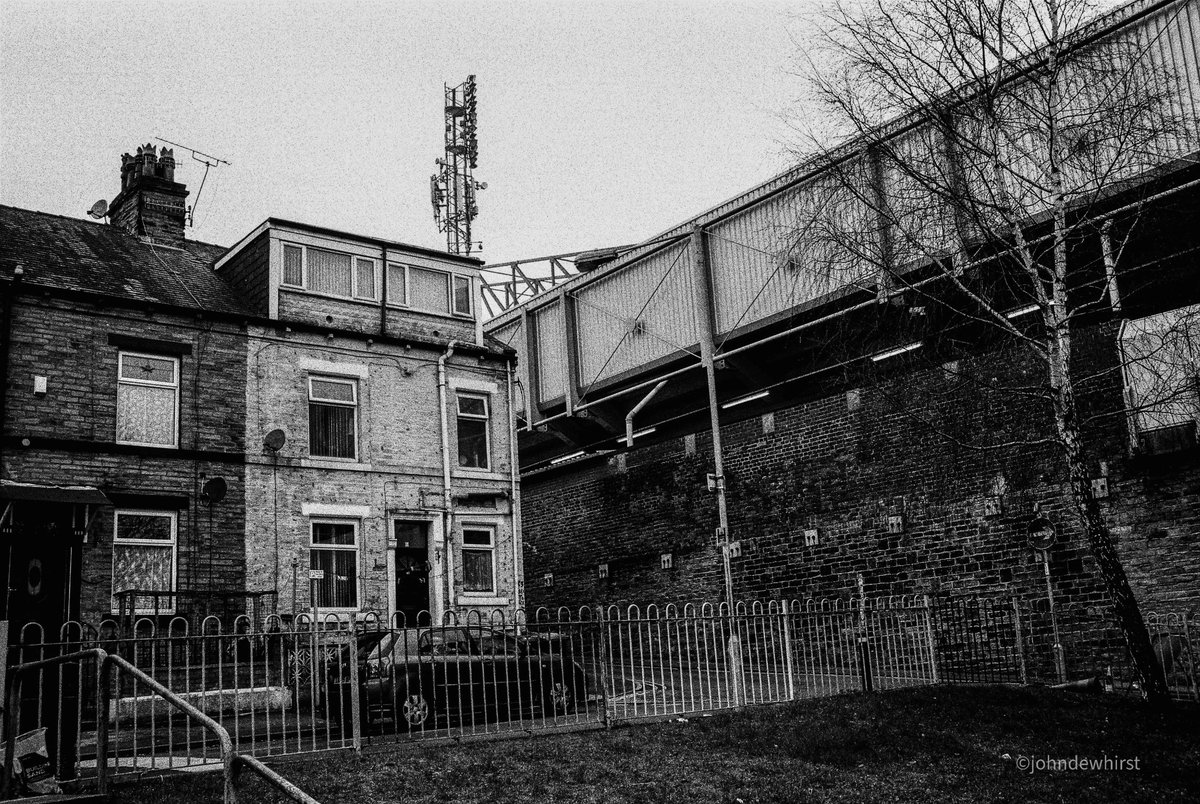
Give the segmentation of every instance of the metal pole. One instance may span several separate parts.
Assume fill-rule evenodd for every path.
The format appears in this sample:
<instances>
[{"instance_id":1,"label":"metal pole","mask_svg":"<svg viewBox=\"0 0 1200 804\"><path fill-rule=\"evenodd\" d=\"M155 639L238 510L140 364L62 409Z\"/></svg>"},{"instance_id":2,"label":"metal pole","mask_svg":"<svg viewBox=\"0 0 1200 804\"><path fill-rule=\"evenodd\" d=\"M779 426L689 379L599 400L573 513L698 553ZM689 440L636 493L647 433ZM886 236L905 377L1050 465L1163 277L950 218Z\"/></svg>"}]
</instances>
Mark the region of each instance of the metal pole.
<instances>
[{"instance_id":1,"label":"metal pole","mask_svg":"<svg viewBox=\"0 0 1200 804\"><path fill-rule=\"evenodd\" d=\"M1012 596L1012 603L1016 646L1019 662L1020 683L1024 685L1028 683L1027 670L1023 634L1021 623L1021 614L1019 601L1016 596Z\"/></svg>"},{"instance_id":2,"label":"metal pole","mask_svg":"<svg viewBox=\"0 0 1200 804\"><path fill-rule=\"evenodd\" d=\"M696 298L700 335L701 360L705 371L713 448L714 470L718 509L718 541L721 549L725 590L725 598L731 617L733 616L734 597L729 549L729 534L722 447L715 370L713 334L714 327L712 298L703 230L697 225L693 229L690 242L696 277Z\"/></svg>"},{"instance_id":3,"label":"metal pole","mask_svg":"<svg viewBox=\"0 0 1200 804\"><path fill-rule=\"evenodd\" d=\"M1054 642L1053 649L1055 664L1059 683L1066 683L1066 678L1065 662L1059 632L1052 588L1049 558L1049 550L1043 550L1042 555L1049 612Z\"/></svg>"}]
</instances>

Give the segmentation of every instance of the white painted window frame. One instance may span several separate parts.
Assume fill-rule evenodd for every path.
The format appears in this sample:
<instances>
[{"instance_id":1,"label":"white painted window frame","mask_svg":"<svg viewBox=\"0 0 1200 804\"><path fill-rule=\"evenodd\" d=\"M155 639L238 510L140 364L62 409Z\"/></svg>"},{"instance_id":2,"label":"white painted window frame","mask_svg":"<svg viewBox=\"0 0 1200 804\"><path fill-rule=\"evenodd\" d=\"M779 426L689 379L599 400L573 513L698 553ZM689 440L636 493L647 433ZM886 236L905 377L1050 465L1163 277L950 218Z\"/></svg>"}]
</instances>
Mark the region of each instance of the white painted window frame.
<instances>
[{"instance_id":1,"label":"white painted window frame","mask_svg":"<svg viewBox=\"0 0 1200 804\"><path fill-rule=\"evenodd\" d=\"M311 569L312 550L324 550L354 552L355 578L355 605L348 607L320 607L312 597L312 580L308 584L310 600L310 605L315 608L318 616L322 613L356 613L361 610L363 597L363 557L361 548L362 536L362 519L356 517L312 516L309 520L309 568ZM315 542L315 527L320 524L352 525L354 530L354 545L341 545L319 544Z\"/></svg>"},{"instance_id":2,"label":"white painted window frame","mask_svg":"<svg viewBox=\"0 0 1200 804\"><path fill-rule=\"evenodd\" d=\"M171 573L170 588L164 592L177 593L178 571L178 511L155 509L116 508L113 515L113 537L114 553L116 545L154 547L160 549L168 549L168 543L161 540L125 538L120 537L120 516L152 516L168 518L171 523L171 538L169 544L171 555ZM114 570L111 574L112 593L110 605L114 613L118 613L116 602L116 579ZM157 614L174 615L177 607L172 605L157 610ZM134 615L154 614L156 610L151 608L138 610L135 606Z\"/></svg>"},{"instance_id":3,"label":"white painted window frame","mask_svg":"<svg viewBox=\"0 0 1200 804\"><path fill-rule=\"evenodd\" d=\"M360 462L362 450L359 413L360 409L359 378L326 374L318 372L310 372L307 377L308 406L314 403L350 408L353 410L353 423L355 455L351 458L334 456L316 455L312 454L312 432L308 433L308 457L314 459L352 463ZM326 399L314 396L313 380L350 385L353 392L353 403L348 403L343 400Z\"/></svg>"},{"instance_id":4,"label":"white painted window frame","mask_svg":"<svg viewBox=\"0 0 1200 804\"><path fill-rule=\"evenodd\" d=\"M301 290L307 294L319 297L373 304L378 304L381 290L379 260L376 258L334 248L318 247L282 240L279 255L280 262L279 275L280 287L292 290ZM309 277L308 254L310 248L348 256L351 261L351 295L345 296L315 291L309 288ZM284 256L287 248L297 248L301 249L301 263L302 285L287 284L284 280ZM358 264L359 260L368 261L372 264L373 287L373 297L366 297L361 294L358 278Z\"/></svg>"},{"instance_id":5,"label":"white painted window frame","mask_svg":"<svg viewBox=\"0 0 1200 804\"><path fill-rule=\"evenodd\" d=\"M180 436L181 400L181 361L180 356L122 350L118 352L117 381L118 388L122 385L155 388L171 388L174 392L174 423L172 444L121 440L116 434L120 430L118 421L114 431L114 442L121 444L167 448L178 448ZM171 361L174 366L174 383L164 383L155 381L127 379L121 376L126 357ZM115 416L119 419L120 408L118 403Z\"/></svg>"},{"instance_id":6,"label":"white painted window frame","mask_svg":"<svg viewBox=\"0 0 1200 804\"><path fill-rule=\"evenodd\" d=\"M485 449L485 459L483 466L465 466L460 463L457 468L465 471L490 472L492 464L491 460L492 438L492 415L491 394L479 391L455 387L456 433L456 447L459 436L458 429L458 422L463 418L484 422ZM484 415L466 413L462 413L461 400L464 397L483 399L485 410Z\"/></svg>"},{"instance_id":7,"label":"white painted window frame","mask_svg":"<svg viewBox=\"0 0 1200 804\"><path fill-rule=\"evenodd\" d=\"M460 550L459 564L462 569L462 587L461 596L468 598L478 597L485 598L494 598L499 594L498 583L497 539L498 527L495 522L472 521L464 521L461 525ZM491 590L466 590L465 554L468 552L486 552L490 555L491 577ZM466 544L466 531L486 531L489 535L489 542L487 546Z\"/></svg>"}]
</instances>

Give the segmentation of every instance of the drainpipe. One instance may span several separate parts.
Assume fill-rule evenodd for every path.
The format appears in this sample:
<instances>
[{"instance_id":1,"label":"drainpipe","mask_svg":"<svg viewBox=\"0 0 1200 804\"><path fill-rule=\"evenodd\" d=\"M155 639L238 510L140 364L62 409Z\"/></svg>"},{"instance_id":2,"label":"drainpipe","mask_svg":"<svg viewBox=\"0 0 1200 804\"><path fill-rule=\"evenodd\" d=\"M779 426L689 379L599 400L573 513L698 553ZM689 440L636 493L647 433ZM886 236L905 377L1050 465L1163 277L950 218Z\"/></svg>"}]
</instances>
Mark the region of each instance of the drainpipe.
<instances>
[{"instance_id":1,"label":"drainpipe","mask_svg":"<svg viewBox=\"0 0 1200 804\"><path fill-rule=\"evenodd\" d=\"M24 274L24 268L19 264L14 268L12 279L2 283L3 289L2 311L3 329L0 333L0 476L3 476L3 434L7 416L7 392L11 343L13 309L15 297Z\"/></svg>"},{"instance_id":2,"label":"drainpipe","mask_svg":"<svg viewBox=\"0 0 1200 804\"><path fill-rule=\"evenodd\" d=\"M451 501L451 469L447 407L447 383L446 362L452 356L459 341L453 338L447 345L445 352L438 358L437 365L438 400L439 404L443 478L443 510L442 514L444 563L446 575L445 581L447 600L446 608L443 612L443 620L453 603L454 598L453 563L451 545L451 528L452 524Z\"/></svg>"},{"instance_id":3,"label":"drainpipe","mask_svg":"<svg viewBox=\"0 0 1200 804\"><path fill-rule=\"evenodd\" d=\"M629 412L625 417L626 447L632 449L634 440L633 431L633 420L636 414L642 409L668 384L669 380L664 379L653 387Z\"/></svg>"},{"instance_id":4,"label":"drainpipe","mask_svg":"<svg viewBox=\"0 0 1200 804\"><path fill-rule=\"evenodd\" d=\"M510 505L513 588L514 609L520 609L523 605L521 594L519 561L521 556L520 541L521 525L518 456L515 413L513 403L514 398L513 385L514 361L510 357L506 362L508 418L508 437L510 450L510 474L511 482Z\"/></svg>"}]
</instances>

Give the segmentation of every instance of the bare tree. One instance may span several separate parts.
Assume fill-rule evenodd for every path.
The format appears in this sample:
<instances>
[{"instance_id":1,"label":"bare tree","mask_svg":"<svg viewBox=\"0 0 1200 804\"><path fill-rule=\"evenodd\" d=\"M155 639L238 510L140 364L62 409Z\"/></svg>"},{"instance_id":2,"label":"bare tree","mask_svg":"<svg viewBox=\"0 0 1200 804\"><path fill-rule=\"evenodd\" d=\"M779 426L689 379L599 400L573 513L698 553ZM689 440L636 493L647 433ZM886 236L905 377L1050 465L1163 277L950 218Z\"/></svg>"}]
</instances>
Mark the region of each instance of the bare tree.
<instances>
[{"instance_id":1,"label":"bare tree","mask_svg":"<svg viewBox=\"0 0 1200 804\"><path fill-rule=\"evenodd\" d=\"M1190 146L1176 117L1173 77L1149 57L1153 36L1108 35L1088 0L865 0L824 9L816 20L803 71L829 126L847 139L836 149L815 138L805 144L811 166L820 172L820 204L799 209L786 259L833 278L876 288L882 301L900 294L921 295L962 317L995 328L1017 343L1045 369L1042 390L1053 424L1047 434L1063 458L1076 512L1147 694L1164 700L1167 687L1138 606L1092 488L1077 392L1079 378L1072 374L1073 334L1083 317L1120 308L1115 286L1128 238L1145 206L1128 198L1142 180ZM1092 267L1080 266L1083 242L1094 244Z\"/></svg>"}]
</instances>

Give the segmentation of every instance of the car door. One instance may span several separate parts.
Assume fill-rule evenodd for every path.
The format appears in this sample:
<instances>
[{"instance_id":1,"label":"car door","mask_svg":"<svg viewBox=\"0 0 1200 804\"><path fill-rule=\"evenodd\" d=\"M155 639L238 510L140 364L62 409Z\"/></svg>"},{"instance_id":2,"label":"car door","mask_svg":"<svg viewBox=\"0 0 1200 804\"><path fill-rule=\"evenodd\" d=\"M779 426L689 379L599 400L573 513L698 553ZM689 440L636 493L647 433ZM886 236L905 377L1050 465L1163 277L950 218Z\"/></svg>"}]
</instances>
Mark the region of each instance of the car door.
<instances>
[{"instance_id":1,"label":"car door","mask_svg":"<svg viewBox=\"0 0 1200 804\"><path fill-rule=\"evenodd\" d=\"M482 691L488 715L503 720L520 719L523 712L520 702L520 652L517 640L503 632L492 629L480 628L473 631L472 636L477 642L479 648Z\"/></svg>"},{"instance_id":2,"label":"car door","mask_svg":"<svg viewBox=\"0 0 1200 804\"><path fill-rule=\"evenodd\" d=\"M473 699L471 689L470 657L471 647L465 629L452 627L439 627L424 630L418 640L418 660L422 682L431 688L436 709L443 714L453 723L469 722Z\"/></svg>"}]
</instances>

